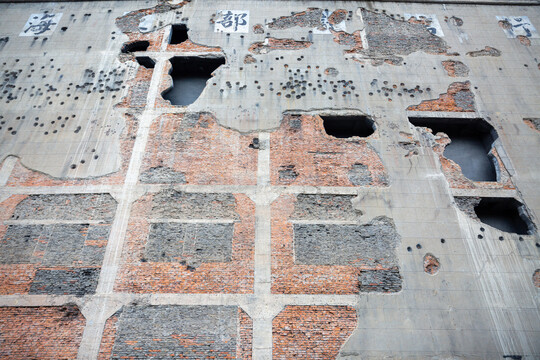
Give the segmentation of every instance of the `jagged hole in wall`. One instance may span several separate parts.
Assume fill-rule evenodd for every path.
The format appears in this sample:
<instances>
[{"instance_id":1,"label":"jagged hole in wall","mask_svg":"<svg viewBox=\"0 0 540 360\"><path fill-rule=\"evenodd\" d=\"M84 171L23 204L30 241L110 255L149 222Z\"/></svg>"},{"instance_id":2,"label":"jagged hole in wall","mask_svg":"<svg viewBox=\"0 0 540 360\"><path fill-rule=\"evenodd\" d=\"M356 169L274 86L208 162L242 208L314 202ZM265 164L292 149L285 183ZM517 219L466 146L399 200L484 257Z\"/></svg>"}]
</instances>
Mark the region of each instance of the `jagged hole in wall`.
<instances>
[{"instance_id":1,"label":"jagged hole in wall","mask_svg":"<svg viewBox=\"0 0 540 360\"><path fill-rule=\"evenodd\" d=\"M171 35L169 43L172 44L179 44L187 40L188 40L188 29L186 25L184 24L178 24L176 25L172 25Z\"/></svg>"},{"instance_id":2,"label":"jagged hole in wall","mask_svg":"<svg viewBox=\"0 0 540 360\"><path fill-rule=\"evenodd\" d=\"M322 115L324 129L328 135L339 138L347 138L355 136L362 137L367 137L374 133L375 129L375 125L372 120L365 116L348 116Z\"/></svg>"},{"instance_id":3,"label":"jagged hole in wall","mask_svg":"<svg viewBox=\"0 0 540 360\"><path fill-rule=\"evenodd\" d=\"M142 56L140 57L136 57L137 62L142 66L149 69L155 67L155 61L149 57L147 56Z\"/></svg>"},{"instance_id":4,"label":"jagged hole in wall","mask_svg":"<svg viewBox=\"0 0 540 360\"><path fill-rule=\"evenodd\" d=\"M444 151L444 156L460 165L463 175L469 179L475 181L497 181L497 174L495 166L495 158L489 154L493 143L498 137L496 132L491 125L482 119L439 118L409 118L409 121L415 126L432 128L433 134L440 132L446 133L451 138L451 143L447 145Z\"/></svg>"},{"instance_id":5,"label":"jagged hole in wall","mask_svg":"<svg viewBox=\"0 0 540 360\"><path fill-rule=\"evenodd\" d=\"M523 235L528 234L530 229L532 232L532 223L524 211L523 204L512 198L482 198L479 204L474 209L475 213L482 222L503 231L508 232L515 233Z\"/></svg>"},{"instance_id":6,"label":"jagged hole in wall","mask_svg":"<svg viewBox=\"0 0 540 360\"><path fill-rule=\"evenodd\" d=\"M146 51L148 48L150 44L148 41L134 41L136 42L125 43L122 47L121 52L124 53L129 53L142 51Z\"/></svg>"},{"instance_id":7,"label":"jagged hole in wall","mask_svg":"<svg viewBox=\"0 0 540 360\"><path fill-rule=\"evenodd\" d=\"M205 87L208 79L211 78L212 74L217 68L225 63L225 57L215 58L185 57L174 57L170 59L172 66L170 73L173 80L173 87L163 93L163 98L170 101L172 105L177 105L184 106L193 103L199 96Z\"/></svg>"}]
</instances>

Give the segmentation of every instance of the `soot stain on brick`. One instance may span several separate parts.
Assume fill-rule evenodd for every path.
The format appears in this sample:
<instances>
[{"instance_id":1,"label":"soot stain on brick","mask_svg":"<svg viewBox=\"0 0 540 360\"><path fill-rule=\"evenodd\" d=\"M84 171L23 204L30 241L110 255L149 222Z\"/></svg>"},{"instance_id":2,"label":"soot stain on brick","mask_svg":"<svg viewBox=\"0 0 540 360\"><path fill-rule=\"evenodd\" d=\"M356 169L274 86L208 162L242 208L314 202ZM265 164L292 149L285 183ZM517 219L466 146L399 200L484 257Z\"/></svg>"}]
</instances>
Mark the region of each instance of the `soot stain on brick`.
<instances>
[{"instance_id":1,"label":"soot stain on brick","mask_svg":"<svg viewBox=\"0 0 540 360\"><path fill-rule=\"evenodd\" d=\"M295 165L284 165L286 166L281 166L279 172L279 180L282 181L288 182L292 182L297 178L299 174L297 173L295 169Z\"/></svg>"},{"instance_id":2,"label":"soot stain on brick","mask_svg":"<svg viewBox=\"0 0 540 360\"><path fill-rule=\"evenodd\" d=\"M239 216L236 210L236 201L234 195L230 193L190 193L168 189L159 192L153 197L152 212L152 216L156 218L187 219L229 219L238 220Z\"/></svg>"},{"instance_id":3,"label":"soot stain on brick","mask_svg":"<svg viewBox=\"0 0 540 360\"><path fill-rule=\"evenodd\" d=\"M203 263L218 262L230 262L232 254L232 243L234 228L234 224L230 223L221 224L217 223L204 223L194 224L188 223L184 224L180 223L155 223L151 225L149 236L145 250L145 257L148 261L159 262L179 262L191 268L195 269Z\"/></svg>"},{"instance_id":4,"label":"soot stain on brick","mask_svg":"<svg viewBox=\"0 0 540 360\"><path fill-rule=\"evenodd\" d=\"M169 167L161 166L157 166L149 169L140 175L139 180L142 183L148 183L177 184L185 184L186 182L185 174L181 172L176 171Z\"/></svg>"},{"instance_id":5,"label":"soot stain on brick","mask_svg":"<svg viewBox=\"0 0 540 360\"><path fill-rule=\"evenodd\" d=\"M72 268L68 269L38 269L30 287L29 294L44 294L63 295L67 294L71 295L82 296L95 293L100 272L100 268Z\"/></svg>"},{"instance_id":6,"label":"soot stain on brick","mask_svg":"<svg viewBox=\"0 0 540 360\"><path fill-rule=\"evenodd\" d=\"M352 203L352 199L356 197L355 195L312 194L298 194L291 220L335 220L356 221L362 214L362 212L353 208Z\"/></svg>"},{"instance_id":7,"label":"soot stain on brick","mask_svg":"<svg viewBox=\"0 0 540 360\"><path fill-rule=\"evenodd\" d=\"M399 292L402 288L402 278L398 269L394 268L387 270L362 270L359 276L359 290L362 292Z\"/></svg>"},{"instance_id":8,"label":"soot stain on brick","mask_svg":"<svg viewBox=\"0 0 540 360\"><path fill-rule=\"evenodd\" d=\"M411 105L406 109L410 111L434 111L457 112L475 112L475 106L474 95L470 89L470 81L464 82L455 82L449 85L447 92L439 95L439 99L425 100L417 105Z\"/></svg>"},{"instance_id":9,"label":"soot stain on brick","mask_svg":"<svg viewBox=\"0 0 540 360\"><path fill-rule=\"evenodd\" d=\"M119 316L116 335L112 352L112 359L135 358L146 358L149 353L161 358L161 356L195 359L217 357L224 359L232 359L236 358L238 338L238 308L234 306L181 306L165 305L151 306L144 305L140 306L125 306Z\"/></svg>"},{"instance_id":10,"label":"soot stain on brick","mask_svg":"<svg viewBox=\"0 0 540 360\"><path fill-rule=\"evenodd\" d=\"M369 223L363 224L293 224L294 236L295 263L305 265L349 265L359 267L375 267L394 268L398 266L395 250L400 240L393 221L387 217L382 216L372 219Z\"/></svg>"}]
</instances>

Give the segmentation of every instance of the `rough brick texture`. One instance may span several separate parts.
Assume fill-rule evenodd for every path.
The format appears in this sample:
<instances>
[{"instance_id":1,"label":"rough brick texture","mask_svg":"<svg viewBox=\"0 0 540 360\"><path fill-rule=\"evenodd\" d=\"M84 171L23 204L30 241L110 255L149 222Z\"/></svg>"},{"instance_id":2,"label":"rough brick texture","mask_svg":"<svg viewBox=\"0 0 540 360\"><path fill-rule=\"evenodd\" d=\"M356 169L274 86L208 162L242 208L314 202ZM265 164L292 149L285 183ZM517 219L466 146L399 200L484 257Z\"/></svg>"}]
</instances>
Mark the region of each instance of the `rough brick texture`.
<instances>
[{"instance_id":1,"label":"rough brick texture","mask_svg":"<svg viewBox=\"0 0 540 360\"><path fill-rule=\"evenodd\" d=\"M283 118L280 128L271 134L271 180L273 185L301 185L324 186L353 186L348 173L359 164L367 166L371 179L368 185L365 177L361 184L372 186L384 186L388 184L387 175L381 160L377 153L366 139L358 137L344 138L336 138L325 133L322 119L318 116L310 116L306 115L298 116L288 115ZM282 171L287 171L286 177Z\"/></svg>"},{"instance_id":2,"label":"rough brick texture","mask_svg":"<svg viewBox=\"0 0 540 360\"><path fill-rule=\"evenodd\" d=\"M79 296L93 293L96 287L116 207L116 201L108 194L73 194L68 195L34 195L30 196L20 195L13 196L0 204L1 221L12 221L9 225L0 225L0 294L28 293L33 294L71 294ZM54 222L70 221L72 223L39 224L33 221ZM89 221L100 222L88 224Z\"/></svg>"},{"instance_id":3,"label":"rough brick texture","mask_svg":"<svg viewBox=\"0 0 540 360\"><path fill-rule=\"evenodd\" d=\"M387 270L362 270L359 276L359 287L361 292L399 292L402 288L402 278L398 269L394 268Z\"/></svg>"},{"instance_id":4,"label":"rough brick texture","mask_svg":"<svg viewBox=\"0 0 540 360\"><path fill-rule=\"evenodd\" d=\"M123 263L117 279L116 290L123 292L207 293L252 293L253 281L254 222L254 204L247 196L240 194L185 193L166 190L159 193L147 195L134 204L129 224L123 256ZM160 242L168 240L184 241L184 245L197 245L197 236L208 236L203 241L205 247L184 249L181 256L176 256L180 252L175 250L175 256L170 256L172 250L179 249L179 245L167 246L160 252L152 242L159 239L152 240L152 222L166 222L170 220L204 222L212 219L212 224L183 224L184 228L205 228L210 230L199 233L192 239L179 239L177 222L161 226ZM233 228L231 238L215 231L220 227L226 229ZM216 249L209 248L213 241L217 244ZM163 261L158 257L165 251ZM148 257L149 252L159 256ZM230 256L227 254L230 245Z\"/></svg>"},{"instance_id":5,"label":"rough brick texture","mask_svg":"<svg viewBox=\"0 0 540 360\"><path fill-rule=\"evenodd\" d=\"M538 132L540 132L540 118L525 118L527 119L523 119L523 120L527 126L528 126L532 129Z\"/></svg>"},{"instance_id":6,"label":"rough brick texture","mask_svg":"<svg viewBox=\"0 0 540 360\"><path fill-rule=\"evenodd\" d=\"M356 312L354 308L346 306L288 306L273 319L273 359L335 359L338 355L341 347L352 333L356 326Z\"/></svg>"},{"instance_id":7,"label":"rough brick texture","mask_svg":"<svg viewBox=\"0 0 540 360\"><path fill-rule=\"evenodd\" d=\"M475 110L474 94L470 90L470 81L464 82L455 82L450 85L446 93L440 95L438 99L422 101L419 105L411 105L406 109L410 111L433 111L456 112L474 112Z\"/></svg>"},{"instance_id":8,"label":"rough brick texture","mask_svg":"<svg viewBox=\"0 0 540 360\"><path fill-rule=\"evenodd\" d=\"M266 38L263 42L258 42L254 43L250 46L248 50L254 54L265 54L272 51L277 50L298 50L305 49L311 46L314 43L307 41L299 41L291 39Z\"/></svg>"},{"instance_id":9,"label":"rough brick texture","mask_svg":"<svg viewBox=\"0 0 540 360\"><path fill-rule=\"evenodd\" d=\"M534 273L532 278L534 286L540 288L540 269L536 269Z\"/></svg>"},{"instance_id":10,"label":"rough brick texture","mask_svg":"<svg viewBox=\"0 0 540 360\"><path fill-rule=\"evenodd\" d=\"M339 214L338 204L346 202L344 196L338 195L332 202L331 195L325 195L320 198L316 195L298 195L298 200L292 195L283 195L274 201L272 205L272 292L290 294L353 294L362 291L370 291L393 292L401 290L401 282L395 249L400 239L392 222L386 218L376 218L366 224L315 224L314 217L328 209L328 215L321 220L352 221L353 215L349 206L343 206L343 213ZM386 278L385 286L364 289L361 285L361 274L365 271L381 272L379 278ZM294 222L299 221L310 221L310 224Z\"/></svg>"},{"instance_id":11,"label":"rough brick texture","mask_svg":"<svg viewBox=\"0 0 540 360\"><path fill-rule=\"evenodd\" d=\"M424 257L424 262L423 260L424 266L424 272L425 272L431 275L434 275L438 273L440 267L440 263L438 259L432 254L427 253Z\"/></svg>"},{"instance_id":12,"label":"rough brick texture","mask_svg":"<svg viewBox=\"0 0 540 360\"><path fill-rule=\"evenodd\" d=\"M488 56L497 57L501 56L501 51L495 48L486 45L484 49L468 52L467 53L468 56L475 57Z\"/></svg>"},{"instance_id":13,"label":"rough brick texture","mask_svg":"<svg viewBox=\"0 0 540 360\"><path fill-rule=\"evenodd\" d=\"M53 360L64 359L76 359L78 349L86 321L76 306L72 305L67 305L60 307L0 307L0 359L21 359L49 359Z\"/></svg>"},{"instance_id":14,"label":"rough brick texture","mask_svg":"<svg viewBox=\"0 0 540 360\"><path fill-rule=\"evenodd\" d=\"M150 358L227 359L251 359L252 326L251 321L242 309L232 306L173 306L169 305L153 306L142 305L138 306L131 305L125 307L107 321L101 346L99 359Z\"/></svg>"},{"instance_id":15,"label":"rough brick texture","mask_svg":"<svg viewBox=\"0 0 540 360\"><path fill-rule=\"evenodd\" d=\"M355 221L361 215L361 211L353 208L351 200L356 197L352 195L315 194L297 194L297 200L294 205L294 211L291 216L291 220L332 220Z\"/></svg>"},{"instance_id":16,"label":"rough brick texture","mask_svg":"<svg viewBox=\"0 0 540 360\"><path fill-rule=\"evenodd\" d=\"M235 131L221 127L211 115L205 114L168 114L161 117L153 122L142 168L141 182L182 183L201 185L256 185L257 157L257 150L248 147L254 136L242 135ZM166 170L171 177L157 176L155 169L160 167Z\"/></svg>"},{"instance_id":17,"label":"rough brick texture","mask_svg":"<svg viewBox=\"0 0 540 360\"><path fill-rule=\"evenodd\" d=\"M469 74L469 68L463 63L459 61L451 60L447 60L441 62L449 77L467 77Z\"/></svg>"}]
</instances>

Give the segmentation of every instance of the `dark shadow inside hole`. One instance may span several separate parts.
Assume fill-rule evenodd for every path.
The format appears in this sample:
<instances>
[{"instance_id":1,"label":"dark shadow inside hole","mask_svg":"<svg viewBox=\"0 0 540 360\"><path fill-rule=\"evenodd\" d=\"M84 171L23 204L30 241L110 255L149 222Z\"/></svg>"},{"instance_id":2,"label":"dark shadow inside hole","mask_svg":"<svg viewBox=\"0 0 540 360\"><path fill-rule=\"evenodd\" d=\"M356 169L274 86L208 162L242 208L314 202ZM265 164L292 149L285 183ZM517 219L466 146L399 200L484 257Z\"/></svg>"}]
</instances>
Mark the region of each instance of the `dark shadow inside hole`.
<instances>
[{"instance_id":1,"label":"dark shadow inside hole","mask_svg":"<svg viewBox=\"0 0 540 360\"><path fill-rule=\"evenodd\" d=\"M171 35L169 44L179 44L187 40L188 40L188 30L189 30L185 24L179 24L175 25L172 25Z\"/></svg>"},{"instance_id":2,"label":"dark shadow inside hole","mask_svg":"<svg viewBox=\"0 0 540 360\"><path fill-rule=\"evenodd\" d=\"M482 222L493 227L506 232L516 233L521 235L528 234L529 230L530 219L526 216L524 210L520 211L520 209L523 205L518 201L512 198L482 198L479 204L474 209L475 213Z\"/></svg>"},{"instance_id":3,"label":"dark shadow inside hole","mask_svg":"<svg viewBox=\"0 0 540 360\"><path fill-rule=\"evenodd\" d=\"M136 42L126 43L124 44L121 50L122 53L129 53L141 51L146 51L150 44L148 41L134 41Z\"/></svg>"},{"instance_id":4,"label":"dark shadow inside hole","mask_svg":"<svg viewBox=\"0 0 540 360\"><path fill-rule=\"evenodd\" d=\"M189 57L175 57L170 60L172 67L170 74L173 80L173 87L162 94L164 99L169 100L172 105L178 105L182 106L191 104L198 98L205 87L207 80L211 78L212 74L217 68L225 63L225 58L211 58Z\"/></svg>"},{"instance_id":5,"label":"dark shadow inside hole","mask_svg":"<svg viewBox=\"0 0 540 360\"><path fill-rule=\"evenodd\" d=\"M372 120L365 116L347 116L321 115L325 132L329 135L338 138L347 138L355 136L363 137L367 137L374 133L375 129L375 125Z\"/></svg>"},{"instance_id":6,"label":"dark shadow inside hole","mask_svg":"<svg viewBox=\"0 0 540 360\"><path fill-rule=\"evenodd\" d=\"M136 57L136 59L139 64L140 65L146 68L154 68L155 64L155 61L149 57L145 56L141 56L143 57Z\"/></svg>"},{"instance_id":7,"label":"dark shadow inside hole","mask_svg":"<svg viewBox=\"0 0 540 360\"><path fill-rule=\"evenodd\" d=\"M497 181L497 173L494 163L494 159L489 153L492 147L493 142L498 138L494 128L482 119L437 118L409 118L409 121L415 126L432 128L433 134L440 132L446 133L451 138L451 143L446 146L443 155L447 158L452 160L459 165L464 176L473 181Z\"/></svg>"}]
</instances>

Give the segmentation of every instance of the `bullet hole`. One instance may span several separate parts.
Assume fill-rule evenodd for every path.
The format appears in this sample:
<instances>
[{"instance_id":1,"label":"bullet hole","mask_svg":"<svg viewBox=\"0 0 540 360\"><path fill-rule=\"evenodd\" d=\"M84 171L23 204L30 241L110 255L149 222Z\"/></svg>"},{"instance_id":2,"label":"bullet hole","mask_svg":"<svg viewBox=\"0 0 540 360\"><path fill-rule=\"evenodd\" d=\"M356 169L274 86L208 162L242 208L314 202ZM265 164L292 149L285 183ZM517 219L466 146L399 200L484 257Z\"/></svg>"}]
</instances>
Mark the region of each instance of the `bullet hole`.
<instances>
[{"instance_id":1,"label":"bullet hole","mask_svg":"<svg viewBox=\"0 0 540 360\"><path fill-rule=\"evenodd\" d=\"M180 44L185 41L188 40L188 30L189 30L185 24L174 24L176 25L172 25L171 34L171 35L169 43L173 45L176 44Z\"/></svg>"},{"instance_id":2,"label":"bullet hole","mask_svg":"<svg viewBox=\"0 0 540 360\"><path fill-rule=\"evenodd\" d=\"M81 162L79 163L84 164L85 162L85 160L83 159L79 161Z\"/></svg>"},{"instance_id":3,"label":"bullet hole","mask_svg":"<svg viewBox=\"0 0 540 360\"><path fill-rule=\"evenodd\" d=\"M98 155L94 155L94 159L96 159L97 160L99 156Z\"/></svg>"},{"instance_id":4,"label":"bullet hole","mask_svg":"<svg viewBox=\"0 0 540 360\"><path fill-rule=\"evenodd\" d=\"M524 205L515 199L513 198L482 198L479 204L474 209L474 211L480 220L481 222L506 232L516 233L522 235L527 234L534 230L534 226L527 215Z\"/></svg>"},{"instance_id":5,"label":"bullet hole","mask_svg":"<svg viewBox=\"0 0 540 360\"><path fill-rule=\"evenodd\" d=\"M480 234L478 234L477 238L478 236L478 239L483 239L483 236Z\"/></svg>"},{"instance_id":6,"label":"bullet hole","mask_svg":"<svg viewBox=\"0 0 540 360\"><path fill-rule=\"evenodd\" d=\"M440 240L442 244L443 244L447 241L443 238Z\"/></svg>"},{"instance_id":7,"label":"bullet hole","mask_svg":"<svg viewBox=\"0 0 540 360\"><path fill-rule=\"evenodd\" d=\"M249 148L255 149L259 149L259 139L257 138L253 138L252 142L249 144Z\"/></svg>"},{"instance_id":8,"label":"bullet hole","mask_svg":"<svg viewBox=\"0 0 540 360\"><path fill-rule=\"evenodd\" d=\"M135 42L128 43L124 43L121 50L122 53L129 53L141 51L146 51L150 44L148 41L133 41Z\"/></svg>"},{"instance_id":9,"label":"bullet hole","mask_svg":"<svg viewBox=\"0 0 540 360\"><path fill-rule=\"evenodd\" d=\"M412 248L409 246L408 248L407 246L407 251L410 252L412 252Z\"/></svg>"},{"instance_id":10,"label":"bullet hole","mask_svg":"<svg viewBox=\"0 0 540 360\"><path fill-rule=\"evenodd\" d=\"M518 239L519 241L523 241L524 239L520 236Z\"/></svg>"},{"instance_id":11,"label":"bullet hole","mask_svg":"<svg viewBox=\"0 0 540 360\"><path fill-rule=\"evenodd\" d=\"M481 226L480 231L484 232L486 230L482 227Z\"/></svg>"},{"instance_id":12,"label":"bullet hole","mask_svg":"<svg viewBox=\"0 0 540 360\"><path fill-rule=\"evenodd\" d=\"M79 133L82 128L83 127L79 126L75 129L74 133Z\"/></svg>"},{"instance_id":13,"label":"bullet hole","mask_svg":"<svg viewBox=\"0 0 540 360\"><path fill-rule=\"evenodd\" d=\"M69 167L72 169L74 169L78 166L74 164L73 164Z\"/></svg>"},{"instance_id":14,"label":"bullet hole","mask_svg":"<svg viewBox=\"0 0 540 360\"><path fill-rule=\"evenodd\" d=\"M417 244L416 247L417 249L421 249L422 247L422 245L421 244Z\"/></svg>"},{"instance_id":15,"label":"bullet hole","mask_svg":"<svg viewBox=\"0 0 540 360\"><path fill-rule=\"evenodd\" d=\"M61 31L65 32L68 28L67 27L63 27L62 26Z\"/></svg>"},{"instance_id":16,"label":"bullet hole","mask_svg":"<svg viewBox=\"0 0 540 360\"><path fill-rule=\"evenodd\" d=\"M188 57L173 57L170 61L172 65L170 73L173 79L173 87L162 93L163 98L170 101L174 105L178 105L182 106L191 104L198 98L205 87L207 80L211 77L213 72L220 66L225 64L225 58L210 58Z\"/></svg>"}]
</instances>

